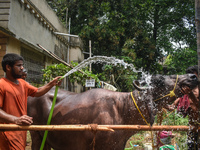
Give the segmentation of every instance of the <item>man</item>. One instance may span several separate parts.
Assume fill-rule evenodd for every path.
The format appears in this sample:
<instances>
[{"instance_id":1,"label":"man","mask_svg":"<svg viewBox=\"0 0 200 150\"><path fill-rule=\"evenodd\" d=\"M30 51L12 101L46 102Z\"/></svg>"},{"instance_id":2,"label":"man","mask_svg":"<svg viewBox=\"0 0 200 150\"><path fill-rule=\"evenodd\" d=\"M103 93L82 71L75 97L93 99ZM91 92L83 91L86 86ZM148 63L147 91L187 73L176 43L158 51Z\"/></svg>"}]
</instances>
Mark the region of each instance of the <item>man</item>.
<instances>
[{"instance_id":1,"label":"man","mask_svg":"<svg viewBox=\"0 0 200 150\"><path fill-rule=\"evenodd\" d=\"M33 117L27 116L27 97L29 96L33 96L38 97L43 95L49 91L52 87L56 85L60 85L62 83L59 80L60 77L57 77L53 80L47 84L39 88L37 88L31 85L22 79L21 78L24 67L23 66L23 58L17 54L9 53L3 57L2 63L2 67L5 73L5 77L1 78L0 81L0 123L5 123L21 125L30 125L33 123L32 118ZM3 132L0 132L0 150L24 150L26 145L26 131L7 131Z\"/></svg>"},{"instance_id":2,"label":"man","mask_svg":"<svg viewBox=\"0 0 200 150\"><path fill-rule=\"evenodd\" d=\"M197 87L193 89L191 93L188 91L190 91L187 87L183 88L183 92L185 93L189 93L190 96L192 96L192 99L189 98L188 95L185 95L181 98L176 99L173 104L167 106L166 109L169 109L167 110L172 111L177 108L177 112L180 113L185 117L188 115L189 120L189 124L190 126L194 126L197 128L198 128L199 116L198 111L199 113L199 88L197 85ZM192 131L188 131L188 138L187 142L188 146L188 150L198 150L198 130L190 130ZM186 73L191 73L196 75L197 77L198 75L198 66L196 65L194 66L192 66L186 69Z\"/></svg>"},{"instance_id":3,"label":"man","mask_svg":"<svg viewBox=\"0 0 200 150\"><path fill-rule=\"evenodd\" d=\"M27 72L25 68L24 68L22 72L22 74L21 78L25 80L27 76Z\"/></svg>"}]
</instances>

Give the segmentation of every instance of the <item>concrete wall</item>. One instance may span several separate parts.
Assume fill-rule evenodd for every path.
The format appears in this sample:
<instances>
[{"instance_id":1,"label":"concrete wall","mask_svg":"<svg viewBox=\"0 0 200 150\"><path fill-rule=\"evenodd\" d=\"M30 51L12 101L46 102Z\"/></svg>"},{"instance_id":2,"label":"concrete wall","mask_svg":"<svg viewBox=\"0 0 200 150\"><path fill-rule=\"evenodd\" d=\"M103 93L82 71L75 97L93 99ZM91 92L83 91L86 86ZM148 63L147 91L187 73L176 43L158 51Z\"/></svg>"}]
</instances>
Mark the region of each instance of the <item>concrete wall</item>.
<instances>
[{"instance_id":1,"label":"concrete wall","mask_svg":"<svg viewBox=\"0 0 200 150\"><path fill-rule=\"evenodd\" d=\"M11 0L0 0L0 8L1 6L0 13L0 23L2 27L7 28L8 27L8 23L10 14L10 6Z\"/></svg>"},{"instance_id":2,"label":"concrete wall","mask_svg":"<svg viewBox=\"0 0 200 150\"><path fill-rule=\"evenodd\" d=\"M52 10L48 4L47 4L46 0L31 0L31 1L40 11L45 17L46 18L53 24L56 29L58 29L58 31L62 32L67 33L67 29L66 28L62 28L64 27L63 25L58 18L54 11L52 11Z\"/></svg>"},{"instance_id":3,"label":"concrete wall","mask_svg":"<svg viewBox=\"0 0 200 150\"><path fill-rule=\"evenodd\" d=\"M43 25L43 22L38 20L33 13L31 13L29 9L20 4L19 1L15 0L12 0L11 4L10 17L8 25L8 29L15 34L17 39L23 38L22 39L30 42L34 45L37 46L37 44L39 44L46 48L48 50L52 52L54 52L55 45L57 45L59 47L63 46L64 44L54 35L52 31L51 31ZM47 6L41 4L41 6L45 8ZM50 12L53 10L49 11ZM64 26L63 29L64 31Z\"/></svg>"},{"instance_id":4,"label":"concrete wall","mask_svg":"<svg viewBox=\"0 0 200 150\"><path fill-rule=\"evenodd\" d=\"M70 60L70 63L72 61L80 63L78 62L80 62L84 59L81 59L84 57L83 53L80 51L78 47L74 47L70 49L70 54L69 52L70 56L69 54L70 58L69 56Z\"/></svg>"},{"instance_id":5,"label":"concrete wall","mask_svg":"<svg viewBox=\"0 0 200 150\"><path fill-rule=\"evenodd\" d=\"M10 52L20 54L22 48L26 48L27 51L39 53L45 55L45 66L52 64L52 62L55 62L54 58L45 52L38 45L40 45L50 52L55 54L66 62L68 57L70 61L76 61L81 62L84 58L82 51L82 43L80 38L74 37L70 38L70 42L68 41L68 37L55 34L55 32L67 33L67 30L63 24L59 20L54 11L50 8L45 0L0 0L0 41L0 58L1 62L3 55ZM4 74L0 66L0 78ZM69 52L67 51L69 46ZM77 91L75 92L80 92L79 90ZM78 89L82 89L78 87Z\"/></svg>"},{"instance_id":6,"label":"concrete wall","mask_svg":"<svg viewBox=\"0 0 200 150\"><path fill-rule=\"evenodd\" d=\"M6 53L15 53L20 55L21 47L21 42L18 40L12 37L11 36L8 40L7 46L7 50Z\"/></svg>"}]
</instances>

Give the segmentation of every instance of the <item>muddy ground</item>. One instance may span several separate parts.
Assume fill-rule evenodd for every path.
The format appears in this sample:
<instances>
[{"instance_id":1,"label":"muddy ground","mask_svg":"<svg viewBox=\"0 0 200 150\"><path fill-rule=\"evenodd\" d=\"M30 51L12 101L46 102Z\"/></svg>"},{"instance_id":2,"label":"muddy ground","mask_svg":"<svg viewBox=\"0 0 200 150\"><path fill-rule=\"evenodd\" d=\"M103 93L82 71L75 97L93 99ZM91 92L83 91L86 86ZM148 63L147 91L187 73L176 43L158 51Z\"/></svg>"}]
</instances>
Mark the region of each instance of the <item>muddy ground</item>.
<instances>
[{"instance_id":1,"label":"muddy ground","mask_svg":"<svg viewBox=\"0 0 200 150\"><path fill-rule=\"evenodd\" d=\"M145 131L147 132L137 133L128 140L126 145L125 148L128 148L124 150L143 150L148 148L145 148L145 145L147 145L151 150L152 144L151 132L147 131ZM27 133L27 145L25 150L31 150L31 137L29 131ZM172 140L172 146L173 144L176 148L176 143L177 143L174 137ZM182 135L179 134L174 135L178 138L178 137ZM153 139L155 140L155 138ZM153 141L155 142L157 141Z\"/></svg>"}]
</instances>

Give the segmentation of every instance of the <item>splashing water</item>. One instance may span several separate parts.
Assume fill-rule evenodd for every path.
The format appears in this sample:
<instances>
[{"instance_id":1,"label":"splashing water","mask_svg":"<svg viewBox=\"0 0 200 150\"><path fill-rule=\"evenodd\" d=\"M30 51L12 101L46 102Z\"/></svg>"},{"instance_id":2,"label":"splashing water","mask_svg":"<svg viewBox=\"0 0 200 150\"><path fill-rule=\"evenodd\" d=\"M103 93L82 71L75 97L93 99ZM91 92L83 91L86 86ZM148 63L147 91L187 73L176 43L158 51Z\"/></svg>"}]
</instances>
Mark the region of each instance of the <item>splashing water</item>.
<instances>
[{"instance_id":1,"label":"splashing water","mask_svg":"<svg viewBox=\"0 0 200 150\"><path fill-rule=\"evenodd\" d=\"M120 65L124 66L125 70L128 67L130 67L131 70L133 70L133 72L143 72L140 70L136 70L133 64L129 64L124 62L124 60L117 59L113 57L101 56L93 56L95 57L90 57L87 59L86 59L79 64L63 76L62 78L64 78L77 71L80 69L81 69L89 65L89 64L96 63L103 63L112 64L116 66L116 65Z\"/></svg>"},{"instance_id":2,"label":"splashing water","mask_svg":"<svg viewBox=\"0 0 200 150\"><path fill-rule=\"evenodd\" d=\"M143 83L146 84L150 89L151 85L150 87L151 79L152 75L142 72L142 76L140 81L140 85L143 85Z\"/></svg>"}]
</instances>

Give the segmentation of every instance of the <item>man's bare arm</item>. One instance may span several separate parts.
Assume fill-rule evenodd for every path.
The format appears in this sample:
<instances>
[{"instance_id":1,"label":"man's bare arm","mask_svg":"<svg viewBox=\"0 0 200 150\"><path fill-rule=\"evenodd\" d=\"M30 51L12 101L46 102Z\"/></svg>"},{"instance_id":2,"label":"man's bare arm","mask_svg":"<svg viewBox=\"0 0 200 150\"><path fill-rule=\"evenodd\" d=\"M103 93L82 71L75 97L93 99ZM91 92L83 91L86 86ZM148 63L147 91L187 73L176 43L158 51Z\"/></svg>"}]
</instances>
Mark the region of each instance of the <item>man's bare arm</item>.
<instances>
[{"instance_id":1,"label":"man's bare arm","mask_svg":"<svg viewBox=\"0 0 200 150\"><path fill-rule=\"evenodd\" d=\"M39 97L47 93L52 87L56 85L60 86L62 81L63 80L58 80L62 77L56 77L55 79L51 81L47 84L39 88L38 89L37 94L36 92L35 97Z\"/></svg>"},{"instance_id":2,"label":"man's bare arm","mask_svg":"<svg viewBox=\"0 0 200 150\"><path fill-rule=\"evenodd\" d=\"M178 105L180 99L179 98L177 99L170 105L167 105L163 108L165 108L169 111L172 111L176 109Z\"/></svg>"},{"instance_id":3,"label":"man's bare arm","mask_svg":"<svg viewBox=\"0 0 200 150\"><path fill-rule=\"evenodd\" d=\"M0 108L0 122L5 123L13 123L19 125L29 125L33 123L32 118L33 117L30 117L26 115L25 115L18 117L11 115L7 113Z\"/></svg>"}]
</instances>

